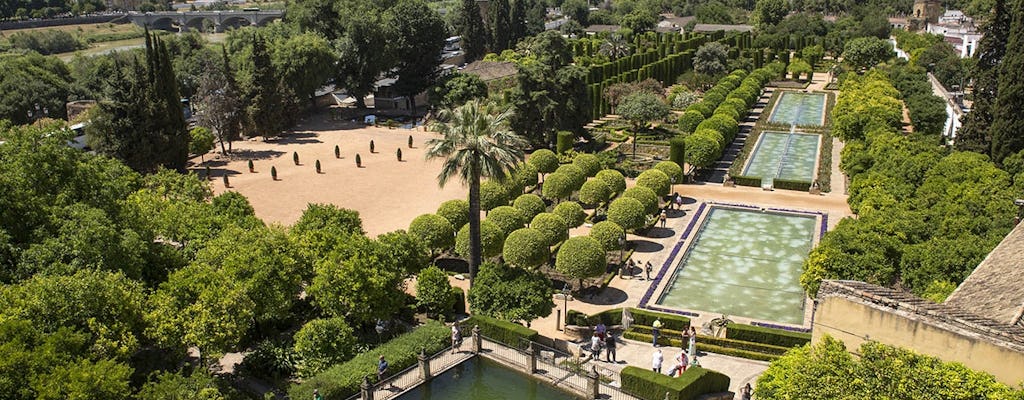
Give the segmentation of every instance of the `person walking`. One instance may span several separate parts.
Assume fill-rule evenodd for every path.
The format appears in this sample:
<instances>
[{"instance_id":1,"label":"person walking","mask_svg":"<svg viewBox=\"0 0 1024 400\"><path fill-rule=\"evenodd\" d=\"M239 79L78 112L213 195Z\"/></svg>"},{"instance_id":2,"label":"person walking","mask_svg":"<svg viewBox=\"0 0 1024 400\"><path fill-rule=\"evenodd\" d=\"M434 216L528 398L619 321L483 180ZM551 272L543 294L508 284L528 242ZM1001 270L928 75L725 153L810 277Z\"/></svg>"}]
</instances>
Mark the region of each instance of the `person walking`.
<instances>
[{"instance_id":1,"label":"person walking","mask_svg":"<svg viewBox=\"0 0 1024 400\"><path fill-rule=\"evenodd\" d=\"M313 400L323 400L322 396L319 393L318 389L314 389L313 396ZM748 385L749 387L749 384Z\"/></svg>"},{"instance_id":2,"label":"person walking","mask_svg":"<svg viewBox=\"0 0 1024 400\"><path fill-rule=\"evenodd\" d=\"M606 356L606 362L613 362L617 363L616 356L616 340L612 334L607 335L605 340Z\"/></svg>"},{"instance_id":3,"label":"person walking","mask_svg":"<svg viewBox=\"0 0 1024 400\"><path fill-rule=\"evenodd\" d=\"M689 329L688 348L688 353L692 359L696 360L696 341L697 333L695 328L691 325Z\"/></svg>"},{"instance_id":4,"label":"person walking","mask_svg":"<svg viewBox=\"0 0 1024 400\"><path fill-rule=\"evenodd\" d=\"M377 372L378 378L378 382L383 382L389 367L389 365L384 356L385 355L380 355L379 358Z\"/></svg>"},{"instance_id":5,"label":"person walking","mask_svg":"<svg viewBox=\"0 0 1024 400\"><path fill-rule=\"evenodd\" d=\"M596 333L592 336L590 345L591 349L591 356L593 360L599 360L600 355L601 343L601 339Z\"/></svg>"},{"instance_id":6,"label":"person walking","mask_svg":"<svg viewBox=\"0 0 1024 400\"><path fill-rule=\"evenodd\" d=\"M677 193L675 195L675 201L677 209L682 209L683 201L683 200L682 196Z\"/></svg>"},{"instance_id":7,"label":"person walking","mask_svg":"<svg viewBox=\"0 0 1024 400\"><path fill-rule=\"evenodd\" d=\"M646 280L651 280L651 272L653 268L652 262L648 261L646 262L645 268L646 276Z\"/></svg>"},{"instance_id":8,"label":"person walking","mask_svg":"<svg viewBox=\"0 0 1024 400\"><path fill-rule=\"evenodd\" d=\"M659 220L662 228L666 228L667 216L667 212L664 210L662 210L659 217Z\"/></svg>"},{"instance_id":9,"label":"person walking","mask_svg":"<svg viewBox=\"0 0 1024 400\"><path fill-rule=\"evenodd\" d=\"M451 341L452 349L451 353L454 354L458 351L461 351L462 337L460 330L458 328L457 324L453 324L451 328Z\"/></svg>"},{"instance_id":10,"label":"person walking","mask_svg":"<svg viewBox=\"0 0 1024 400\"><path fill-rule=\"evenodd\" d=\"M741 400L751 400L752 398L752 388L749 382L743 387L740 389Z\"/></svg>"},{"instance_id":11,"label":"person walking","mask_svg":"<svg viewBox=\"0 0 1024 400\"><path fill-rule=\"evenodd\" d=\"M663 360L663 355L660 349L655 349L655 350L652 356L652 370L657 373L661 373Z\"/></svg>"},{"instance_id":12,"label":"person walking","mask_svg":"<svg viewBox=\"0 0 1024 400\"><path fill-rule=\"evenodd\" d=\"M652 346L658 347L657 342L660 334L660 330L662 326L660 319L656 319L652 324Z\"/></svg>"}]
</instances>

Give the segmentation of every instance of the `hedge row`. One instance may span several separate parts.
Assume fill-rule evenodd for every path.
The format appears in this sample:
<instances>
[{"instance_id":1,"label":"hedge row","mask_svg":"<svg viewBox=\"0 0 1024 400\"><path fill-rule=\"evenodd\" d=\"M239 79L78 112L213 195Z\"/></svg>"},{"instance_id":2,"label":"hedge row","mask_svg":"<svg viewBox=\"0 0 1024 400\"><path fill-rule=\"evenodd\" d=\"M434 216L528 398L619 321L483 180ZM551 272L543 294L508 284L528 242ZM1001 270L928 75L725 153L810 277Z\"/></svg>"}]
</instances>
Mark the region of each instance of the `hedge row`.
<instances>
[{"instance_id":1,"label":"hedge row","mask_svg":"<svg viewBox=\"0 0 1024 400\"><path fill-rule=\"evenodd\" d=\"M633 325L640 325L651 326L656 319L660 319L663 325L663 329L680 332L690 327L690 319L684 316L656 312L634 308L628 308L633 318ZM568 310L566 318L567 323L582 326L593 326L600 322L606 325L621 325L621 320L622 308L616 308L591 315L587 315L574 310Z\"/></svg>"},{"instance_id":2,"label":"hedge row","mask_svg":"<svg viewBox=\"0 0 1024 400\"><path fill-rule=\"evenodd\" d=\"M479 326L481 335L509 346L512 347L519 347L522 343L521 339L535 341L540 334L536 331L518 324L480 315L474 315L460 323L464 335L470 335L474 326Z\"/></svg>"},{"instance_id":3,"label":"hedge row","mask_svg":"<svg viewBox=\"0 0 1024 400\"><path fill-rule=\"evenodd\" d=\"M712 370L696 367L689 368L677 378L670 377L664 374L652 371L648 369L629 366L620 372L623 390L645 400L662 400L666 399L679 400L691 400L705 394L727 392L729 387L730 378L723 374Z\"/></svg>"},{"instance_id":4,"label":"hedge row","mask_svg":"<svg viewBox=\"0 0 1024 400\"><path fill-rule=\"evenodd\" d=\"M809 343L811 340L811 334L757 326L731 323L727 326L726 337L732 339L759 343L791 348Z\"/></svg>"},{"instance_id":5,"label":"hedge row","mask_svg":"<svg viewBox=\"0 0 1024 400\"><path fill-rule=\"evenodd\" d=\"M698 335L697 343L706 345L773 355L782 355L791 348L778 346L718 337ZM683 335L682 331L662 329L659 335L659 344L670 345L668 346L683 347L681 343ZM652 329L650 326L636 325L631 325L630 331L650 337Z\"/></svg>"},{"instance_id":6,"label":"hedge row","mask_svg":"<svg viewBox=\"0 0 1024 400\"><path fill-rule=\"evenodd\" d=\"M772 361L779 358L780 355L764 353L761 352L728 347L708 343L699 338L696 344L697 350L742 358L763 361ZM652 339L651 335L633 331L629 331L623 334L623 338L640 341L646 343L650 343ZM681 340L677 338L671 338L663 340L664 336L659 336L658 344L663 344L671 347L684 348Z\"/></svg>"},{"instance_id":7,"label":"hedge row","mask_svg":"<svg viewBox=\"0 0 1024 400\"><path fill-rule=\"evenodd\" d=\"M810 181L805 181L789 180L777 178L773 180L773 188L780 189L802 191L806 192L810 189L811 183Z\"/></svg>"},{"instance_id":8,"label":"hedge row","mask_svg":"<svg viewBox=\"0 0 1024 400\"><path fill-rule=\"evenodd\" d=\"M383 355L390 365L390 371L399 372L417 363L417 356L423 348L427 354L434 354L450 345L450 329L440 322L430 321L408 333L401 335L378 347L365 352L342 364L336 365L300 384L292 385L289 391L289 397L295 399L312 398L313 392L316 388L324 398L343 399L357 393L364 377L369 377L372 382L377 380L376 375L378 356Z\"/></svg>"},{"instance_id":9,"label":"hedge row","mask_svg":"<svg viewBox=\"0 0 1024 400\"><path fill-rule=\"evenodd\" d=\"M731 177L736 185L756 187L760 187L762 183L762 179L760 177L740 176L733 176Z\"/></svg>"}]
</instances>

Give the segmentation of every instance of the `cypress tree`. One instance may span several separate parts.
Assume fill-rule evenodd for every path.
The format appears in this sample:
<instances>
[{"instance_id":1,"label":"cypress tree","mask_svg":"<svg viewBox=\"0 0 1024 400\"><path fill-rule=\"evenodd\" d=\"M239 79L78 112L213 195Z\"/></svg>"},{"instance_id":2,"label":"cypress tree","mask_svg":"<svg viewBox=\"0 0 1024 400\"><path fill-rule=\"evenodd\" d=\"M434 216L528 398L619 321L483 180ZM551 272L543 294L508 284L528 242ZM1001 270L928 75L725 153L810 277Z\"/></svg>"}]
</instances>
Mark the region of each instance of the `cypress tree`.
<instances>
[{"instance_id":1,"label":"cypress tree","mask_svg":"<svg viewBox=\"0 0 1024 400\"><path fill-rule=\"evenodd\" d=\"M481 18L481 11L475 0L462 0L462 13L460 17L459 30L461 37L461 48L464 52L464 56L466 63L471 62L480 58L484 55L487 44L487 33L483 22Z\"/></svg>"},{"instance_id":2,"label":"cypress tree","mask_svg":"<svg viewBox=\"0 0 1024 400\"><path fill-rule=\"evenodd\" d=\"M1006 53L999 65L998 92L992 113L993 120L990 133L992 139L991 150L991 158L1000 165L1003 159L1024 149L1024 116L1021 112L1024 107L1024 83L1020 79L1019 75L1024 68L1024 12L1020 10L1024 4L1024 0L1018 0L1012 9L1014 9L1009 38L1006 45Z\"/></svg>"},{"instance_id":3,"label":"cypress tree","mask_svg":"<svg viewBox=\"0 0 1024 400\"><path fill-rule=\"evenodd\" d=\"M491 40L490 51L498 53L511 47L511 32L509 28L511 24L510 7L508 0L492 0L488 7L490 34L491 32Z\"/></svg>"},{"instance_id":4,"label":"cypress tree","mask_svg":"<svg viewBox=\"0 0 1024 400\"><path fill-rule=\"evenodd\" d=\"M527 36L527 4L526 6L527 0L514 0L511 11L509 28L510 34L510 47L512 47Z\"/></svg>"},{"instance_id":5,"label":"cypress tree","mask_svg":"<svg viewBox=\"0 0 1024 400\"><path fill-rule=\"evenodd\" d=\"M280 111L284 108L281 93L279 80L272 64L263 39L259 34L253 36L251 60L253 65L252 76L252 81L248 95L249 103L247 110L250 136L275 136L284 129L284 117Z\"/></svg>"},{"instance_id":6,"label":"cypress tree","mask_svg":"<svg viewBox=\"0 0 1024 400\"><path fill-rule=\"evenodd\" d=\"M995 0L990 20L982 28L983 35L975 55L977 62L973 69L972 74L975 81L974 86L974 101L971 112L967 113L961 120L963 124L958 132L955 144L958 150L972 151L991 155L991 137L989 131L993 120L994 104L998 94L999 65L1006 53L1007 41L1010 35L1010 26L1012 22L1012 15L1005 9L1005 0Z\"/></svg>"}]
</instances>

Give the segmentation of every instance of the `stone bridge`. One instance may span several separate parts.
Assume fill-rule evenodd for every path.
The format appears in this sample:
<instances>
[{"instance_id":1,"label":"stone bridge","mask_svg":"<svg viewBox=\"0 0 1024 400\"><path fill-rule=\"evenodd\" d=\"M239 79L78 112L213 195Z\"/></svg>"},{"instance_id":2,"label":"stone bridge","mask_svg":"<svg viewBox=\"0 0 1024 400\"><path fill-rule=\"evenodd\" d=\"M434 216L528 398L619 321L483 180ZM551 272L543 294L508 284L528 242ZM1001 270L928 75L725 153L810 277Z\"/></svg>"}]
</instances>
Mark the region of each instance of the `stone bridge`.
<instances>
[{"instance_id":1,"label":"stone bridge","mask_svg":"<svg viewBox=\"0 0 1024 400\"><path fill-rule=\"evenodd\" d=\"M137 25L154 29L183 32L193 29L203 31L212 25L215 32L224 32L227 28L251 25L262 26L274 20L283 18L284 10L252 10L248 11L217 11L163 12L129 13L129 19Z\"/></svg>"}]
</instances>

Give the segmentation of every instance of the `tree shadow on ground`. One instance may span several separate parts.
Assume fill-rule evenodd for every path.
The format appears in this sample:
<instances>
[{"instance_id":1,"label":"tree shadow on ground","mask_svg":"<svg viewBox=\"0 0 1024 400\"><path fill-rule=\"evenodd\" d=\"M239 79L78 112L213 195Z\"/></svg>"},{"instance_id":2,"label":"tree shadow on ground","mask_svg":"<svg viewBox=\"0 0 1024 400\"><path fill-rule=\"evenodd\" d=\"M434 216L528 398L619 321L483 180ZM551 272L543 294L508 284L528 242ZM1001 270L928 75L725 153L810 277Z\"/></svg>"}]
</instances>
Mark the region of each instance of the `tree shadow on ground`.
<instances>
[{"instance_id":1,"label":"tree shadow on ground","mask_svg":"<svg viewBox=\"0 0 1024 400\"><path fill-rule=\"evenodd\" d=\"M317 134L310 132L297 132L266 140L269 142L281 144L303 144L322 143L322 141L317 138Z\"/></svg>"},{"instance_id":2,"label":"tree shadow on ground","mask_svg":"<svg viewBox=\"0 0 1024 400\"><path fill-rule=\"evenodd\" d=\"M469 272L469 266L467 261L460 258L448 257L441 257L433 261L440 269L457 273L468 274Z\"/></svg>"},{"instance_id":3,"label":"tree shadow on ground","mask_svg":"<svg viewBox=\"0 0 1024 400\"><path fill-rule=\"evenodd\" d=\"M632 240L633 247L635 253L651 253L660 251L664 249L664 246L658 243L650 241L644 240Z\"/></svg>"},{"instance_id":4,"label":"tree shadow on ground","mask_svg":"<svg viewBox=\"0 0 1024 400\"><path fill-rule=\"evenodd\" d=\"M671 237L675 234L674 230L668 228L656 227L652 227L645 232L642 236L648 238L654 238L658 239Z\"/></svg>"},{"instance_id":5,"label":"tree shadow on ground","mask_svg":"<svg viewBox=\"0 0 1024 400\"><path fill-rule=\"evenodd\" d=\"M586 290L582 293L577 295L576 300L580 301L587 304L596 305L610 305L622 303L628 299L627 293L617 288L611 287L607 287L603 289L594 290L592 289Z\"/></svg>"},{"instance_id":6,"label":"tree shadow on ground","mask_svg":"<svg viewBox=\"0 0 1024 400\"><path fill-rule=\"evenodd\" d=\"M278 157L284 154L284 151L272 150L262 150L240 149L236 149L229 155L229 159L234 160L265 160Z\"/></svg>"}]
</instances>

